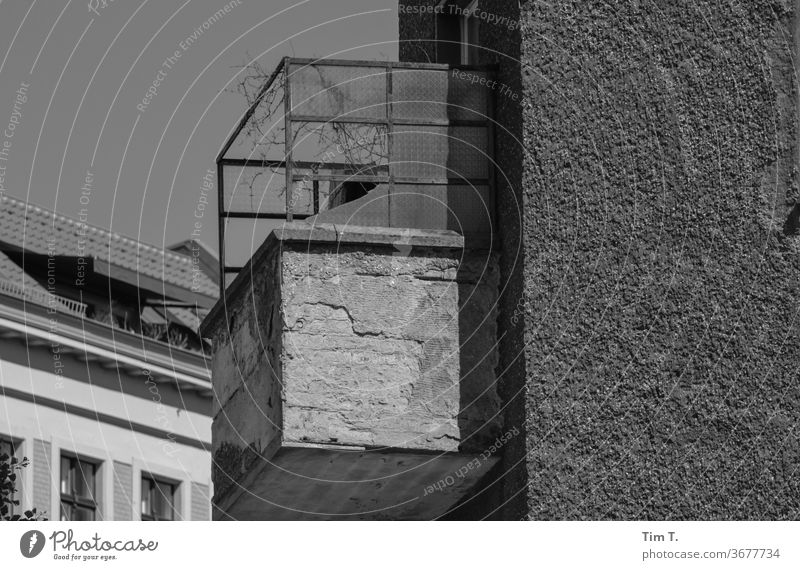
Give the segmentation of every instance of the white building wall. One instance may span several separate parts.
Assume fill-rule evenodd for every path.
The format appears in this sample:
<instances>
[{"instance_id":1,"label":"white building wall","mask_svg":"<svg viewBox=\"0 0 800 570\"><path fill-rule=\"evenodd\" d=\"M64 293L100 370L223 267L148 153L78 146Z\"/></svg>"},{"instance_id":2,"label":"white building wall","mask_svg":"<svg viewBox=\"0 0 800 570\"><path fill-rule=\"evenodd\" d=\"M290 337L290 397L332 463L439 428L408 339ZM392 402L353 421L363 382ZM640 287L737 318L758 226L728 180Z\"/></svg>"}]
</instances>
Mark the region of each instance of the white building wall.
<instances>
[{"instance_id":1,"label":"white building wall","mask_svg":"<svg viewBox=\"0 0 800 570\"><path fill-rule=\"evenodd\" d=\"M57 519L59 511L59 464L62 450L96 460L100 466L98 482L99 514L105 519L139 519L141 474L148 472L177 484L179 517L188 520L198 517L202 511L199 499L191 490L209 489L211 478L210 444L211 438L211 417L200 412L183 410L173 388L166 384L145 384L147 377L143 374L137 377L83 363L89 373L72 377L48 371L45 366L27 367L16 357L14 362L0 357L0 382L6 395L0 395L0 436L11 437L19 444L18 455L27 456L34 464L24 471L21 483L22 506L25 510L34 506L47 512L47 518ZM53 406L53 402L108 415L108 422L84 417ZM45 347L27 349L30 362L47 362L50 357ZM143 433L114 423L128 422L161 431L161 434ZM186 399L194 402L197 409L197 395L186 393ZM49 472L50 490L42 488ZM115 377L119 389L111 389ZM1 340L7 350L10 341ZM20 342L19 351L27 351Z\"/></svg>"}]
</instances>

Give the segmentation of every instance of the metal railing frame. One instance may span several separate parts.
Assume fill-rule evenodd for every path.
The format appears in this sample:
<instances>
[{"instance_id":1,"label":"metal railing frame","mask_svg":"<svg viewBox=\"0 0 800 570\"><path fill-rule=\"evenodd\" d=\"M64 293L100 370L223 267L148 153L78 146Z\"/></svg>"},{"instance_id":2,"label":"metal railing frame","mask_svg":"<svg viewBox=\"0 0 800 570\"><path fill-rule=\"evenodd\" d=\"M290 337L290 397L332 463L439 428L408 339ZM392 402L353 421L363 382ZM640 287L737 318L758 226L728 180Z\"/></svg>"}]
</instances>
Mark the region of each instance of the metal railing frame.
<instances>
[{"instance_id":1,"label":"metal railing frame","mask_svg":"<svg viewBox=\"0 0 800 570\"><path fill-rule=\"evenodd\" d=\"M284 57L257 94L256 98L226 141L216 158L217 176L220 283L220 298L224 298L226 283L226 274L238 273L243 267L225 265L225 223L227 219L284 219L290 222L296 219L304 219L318 213L318 205L315 199L314 214L297 214L292 211L293 182L304 180L312 180L316 189L320 180L337 181L336 175L294 175L294 169L309 169L318 162L294 162L291 141L293 122L372 124L386 126L388 166L386 175L353 175L339 176L343 180L389 184L389 196L397 184L442 185L466 182L489 187L493 225L496 211L496 175L493 160L489 160L489 179L395 177L390 165L393 154L392 134L396 125L428 127L433 126L477 126L487 128L487 143L490 156L494 155L494 96L488 92L487 120L407 119L393 117L393 71L406 69L450 71L456 68L463 71L494 73L497 69L493 66L456 66L424 63L302 58ZM385 117L376 119L341 116L316 116L296 115L292 113L291 87L292 83L290 72L293 66L307 67L316 65L383 68L386 74ZM286 213L273 213L243 212L226 211L224 201L225 188L223 171L225 166L284 168L286 183ZM225 157L262 102L264 97L280 75L284 73L284 140L285 160L257 160ZM329 163L333 167L339 164Z\"/></svg>"}]
</instances>

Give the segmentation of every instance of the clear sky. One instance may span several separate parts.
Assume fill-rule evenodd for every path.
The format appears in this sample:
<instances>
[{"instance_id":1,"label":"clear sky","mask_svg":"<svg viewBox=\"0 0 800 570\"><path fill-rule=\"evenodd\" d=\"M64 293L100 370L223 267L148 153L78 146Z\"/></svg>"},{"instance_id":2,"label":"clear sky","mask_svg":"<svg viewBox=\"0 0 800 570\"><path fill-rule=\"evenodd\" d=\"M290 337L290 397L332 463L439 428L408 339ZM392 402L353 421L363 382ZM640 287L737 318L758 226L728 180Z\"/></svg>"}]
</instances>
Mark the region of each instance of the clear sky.
<instances>
[{"instance_id":1,"label":"clear sky","mask_svg":"<svg viewBox=\"0 0 800 570\"><path fill-rule=\"evenodd\" d=\"M397 0L89 0L0 0L0 159L1 192L77 218L83 210L85 221L160 247L189 238L196 221L207 169L215 169L214 158L246 107L243 97L228 91L248 56L259 60L263 67L272 70L283 56L397 60ZM216 196L202 216L201 240L217 250ZM203 29L203 23L228 4L230 12ZM160 82L145 106L142 102L155 80Z\"/></svg>"}]
</instances>

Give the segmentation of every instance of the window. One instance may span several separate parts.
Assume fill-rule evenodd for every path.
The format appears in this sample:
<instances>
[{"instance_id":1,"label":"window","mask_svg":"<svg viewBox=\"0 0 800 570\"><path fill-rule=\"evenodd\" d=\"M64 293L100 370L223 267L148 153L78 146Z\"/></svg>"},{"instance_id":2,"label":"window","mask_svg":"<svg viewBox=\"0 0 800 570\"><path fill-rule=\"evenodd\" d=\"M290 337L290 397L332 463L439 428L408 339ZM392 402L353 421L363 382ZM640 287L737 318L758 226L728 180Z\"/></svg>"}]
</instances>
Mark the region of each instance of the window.
<instances>
[{"instance_id":1,"label":"window","mask_svg":"<svg viewBox=\"0 0 800 570\"><path fill-rule=\"evenodd\" d=\"M141 519L154 521L163 520L175 520L175 485L149 476L143 476L141 486Z\"/></svg>"},{"instance_id":2,"label":"window","mask_svg":"<svg viewBox=\"0 0 800 570\"><path fill-rule=\"evenodd\" d=\"M6 455L10 458L15 455L15 447L13 441L9 439L0 437L0 457ZM10 498L12 502L8 506L9 508L8 515L13 515L15 507L13 501L17 499L15 492ZM19 472L17 475L16 486L18 491L19 483Z\"/></svg>"},{"instance_id":3,"label":"window","mask_svg":"<svg viewBox=\"0 0 800 570\"><path fill-rule=\"evenodd\" d=\"M478 0L444 0L437 6L436 29L437 62L452 65L472 65L477 64L478 39L478 19L472 15L478 7Z\"/></svg>"},{"instance_id":4,"label":"window","mask_svg":"<svg viewBox=\"0 0 800 570\"><path fill-rule=\"evenodd\" d=\"M4 455L8 455L10 457L14 456L15 452L15 447L13 442L9 439L0 437L0 456Z\"/></svg>"},{"instance_id":5,"label":"window","mask_svg":"<svg viewBox=\"0 0 800 570\"><path fill-rule=\"evenodd\" d=\"M96 520L97 509L96 494L97 464L77 457L67 456L61 456L61 521L87 521Z\"/></svg>"}]
</instances>

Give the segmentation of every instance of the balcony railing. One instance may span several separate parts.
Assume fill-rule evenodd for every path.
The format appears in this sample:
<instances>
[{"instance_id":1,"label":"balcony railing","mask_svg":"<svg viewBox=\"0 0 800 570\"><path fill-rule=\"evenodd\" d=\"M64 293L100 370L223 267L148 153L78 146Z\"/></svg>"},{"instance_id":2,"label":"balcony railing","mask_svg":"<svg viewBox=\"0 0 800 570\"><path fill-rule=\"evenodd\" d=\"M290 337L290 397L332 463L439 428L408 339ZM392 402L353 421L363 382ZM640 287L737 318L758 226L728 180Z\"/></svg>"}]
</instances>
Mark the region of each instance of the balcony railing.
<instances>
[{"instance_id":1,"label":"balcony railing","mask_svg":"<svg viewBox=\"0 0 800 570\"><path fill-rule=\"evenodd\" d=\"M0 279L0 293L9 296L28 301L56 310L72 314L77 316L84 317L86 313L86 304L37 289L29 287L25 287L19 283L3 279Z\"/></svg>"},{"instance_id":2,"label":"balcony railing","mask_svg":"<svg viewBox=\"0 0 800 570\"><path fill-rule=\"evenodd\" d=\"M273 73L224 146L217 159L220 250L221 269L229 282L273 229L288 221L313 218L318 222L368 226L454 230L464 235L468 246L489 248L494 231L493 102L489 85L492 70L484 68L452 68L443 65L285 58Z\"/></svg>"}]
</instances>

